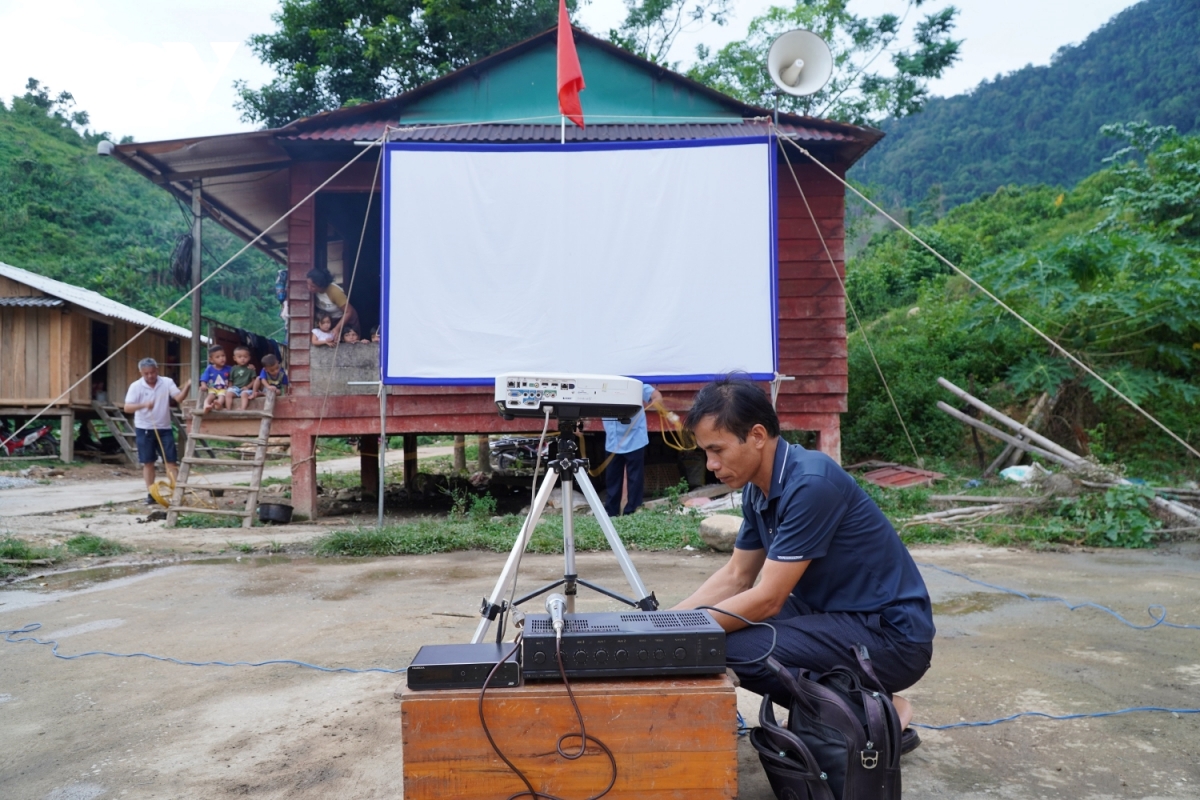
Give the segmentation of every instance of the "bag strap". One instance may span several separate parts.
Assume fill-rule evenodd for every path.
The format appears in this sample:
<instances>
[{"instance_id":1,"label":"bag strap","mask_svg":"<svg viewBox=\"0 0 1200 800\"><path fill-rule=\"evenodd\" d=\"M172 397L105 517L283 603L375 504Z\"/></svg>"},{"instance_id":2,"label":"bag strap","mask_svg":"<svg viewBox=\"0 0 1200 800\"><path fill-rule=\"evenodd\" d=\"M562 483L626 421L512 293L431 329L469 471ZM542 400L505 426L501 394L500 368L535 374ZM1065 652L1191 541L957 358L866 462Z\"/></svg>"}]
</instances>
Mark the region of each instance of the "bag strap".
<instances>
[{"instance_id":1,"label":"bag strap","mask_svg":"<svg viewBox=\"0 0 1200 800\"><path fill-rule=\"evenodd\" d=\"M884 691L870 663L869 653L863 644L855 644L854 650L860 666L877 685L878 691L866 686L858 686L863 706L867 717L870 740L868 747L861 753L863 767L870 769L877 765L880 751L885 754L887 767L899 767L901 732L898 716L888 694Z\"/></svg>"},{"instance_id":2,"label":"bag strap","mask_svg":"<svg viewBox=\"0 0 1200 800\"><path fill-rule=\"evenodd\" d=\"M775 675L794 700L807 713L811 716L817 716L818 712L794 676L774 658L769 656L765 661L765 665L771 673Z\"/></svg>"},{"instance_id":3,"label":"bag strap","mask_svg":"<svg viewBox=\"0 0 1200 800\"><path fill-rule=\"evenodd\" d=\"M788 760L790 769L803 773L804 778L825 780L825 776L812 752L802 740L792 732L781 726L776 720L770 696L764 696L760 709L760 728L781 757ZM796 755L790 757L784 753L790 750Z\"/></svg>"},{"instance_id":4,"label":"bag strap","mask_svg":"<svg viewBox=\"0 0 1200 800\"><path fill-rule=\"evenodd\" d=\"M852 648L859 666L862 672L868 679L871 684L873 689L887 695L890 699L890 694L886 690L876 674L871 663L869 652L866 646L860 643L856 643Z\"/></svg>"}]
</instances>

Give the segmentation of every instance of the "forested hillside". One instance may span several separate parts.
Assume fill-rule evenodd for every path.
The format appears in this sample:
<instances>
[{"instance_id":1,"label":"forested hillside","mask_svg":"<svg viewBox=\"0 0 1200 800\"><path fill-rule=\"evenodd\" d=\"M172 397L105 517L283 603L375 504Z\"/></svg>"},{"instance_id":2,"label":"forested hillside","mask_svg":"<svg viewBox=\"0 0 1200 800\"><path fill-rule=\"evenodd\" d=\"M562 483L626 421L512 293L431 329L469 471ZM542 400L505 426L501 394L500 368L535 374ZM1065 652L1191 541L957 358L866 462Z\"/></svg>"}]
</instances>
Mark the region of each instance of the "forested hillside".
<instances>
[{"instance_id":1,"label":"forested hillside","mask_svg":"<svg viewBox=\"0 0 1200 800\"><path fill-rule=\"evenodd\" d=\"M111 158L97 157L95 146L104 135L80 133L74 128L87 124L86 114L69 110L69 94L52 98L46 89L31 82L30 91L6 105L0 101L0 261L90 289L156 316L188 289L171 282L170 258L178 237L190 230L190 211L182 210L169 194ZM273 292L276 266L263 255L250 251L204 287L204 315L266 335L279 335L282 326ZM243 243L214 224L205 224L205 274L236 252ZM166 319L188 326L190 305L186 301Z\"/></svg>"},{"instance_id":2,"label":"forested hillside","mask_svg":"<svg viewBox=\"0 0 1200 800\"><path fill-rule=\"evenodd\" d=\"M922 113L882 124L888 136L849 173L852 178L873 187L887 202L912 208L922 204L936 212L991 192L1006 184L1044 184L1068 187L1102 167L1102 160L1123 144L1100 133L1101 125L1136 120L1176 127L1182 134L1200 129L1200 5L1196 0L1146 0L1118 14L1079 45L1060 49L1050 66L1024 68L980 85L965 95L931 99ZM1015 22L1014 30L1036 21Z\"/></svg>"},{"instance_id":3,"label":"forested hillside","mask_svg":"<svg viewBox=\"0 0 1200 800\"><path fill-rule=\"evenodd\" d=\"M1194 446L1200 448L1200 174L1200 136L1180 136L1170 130L1135 123L1110 130L1123 149L1110 165L1066 191L1042 186L1010 186L955 208L938 220L915 228L918 235ZM914 457L881 384L863 336L868 336L922 458L976 459L968 429L936 409L936 401L952 399L935 382L941 375L1019 416L1044 392L1053 404L1052 437L1075 451L1129 464L1133 476L1196 476L1200 461L937 260L900 231L878 234L847 266L847 290L864 323L849 336L849 413L842 418L847 459L881 456L909 461Z\"/></svg>"}]
</instances>

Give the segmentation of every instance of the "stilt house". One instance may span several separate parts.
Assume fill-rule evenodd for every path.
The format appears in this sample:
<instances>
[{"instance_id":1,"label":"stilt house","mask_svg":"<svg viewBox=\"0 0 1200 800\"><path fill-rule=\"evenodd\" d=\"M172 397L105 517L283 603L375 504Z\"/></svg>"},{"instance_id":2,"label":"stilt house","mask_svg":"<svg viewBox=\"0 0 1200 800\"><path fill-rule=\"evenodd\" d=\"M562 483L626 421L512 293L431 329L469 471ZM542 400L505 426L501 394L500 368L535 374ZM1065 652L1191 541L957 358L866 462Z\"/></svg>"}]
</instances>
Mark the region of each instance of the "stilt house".
<instances>
[{"instance_id":1,"label":"stilt house","mask_svg":"<svg viewBox=\"0 0 1200 800\"><path fill-rule=\"evenodd\" d=\"M499 145L558 141L563 134L556 99L556 35L553 29L400 96L301 119L279 129L111 147L110 154L186 202L198 192L205 216L247 240L263 234L256 246L288 269L290 372L294 393L277 403L272 434L292 437L293 500L298 512L316 514L314 450L317 436L379 434L380 410L375 388L351 382L378 379L378 350L356 349L352 368L308 347L314 308L304 275L315 266L327 267L345 288L361 235L363 243L350 297L365 329L380 322L380 212L375 155L369 153L311 198L308 194L389 129L391 141L492 143ZM840 454L839 414L846 410L847 373L844 296L834 269L843 271L844 187L794 150L781 148L778 158L778 371L791 379L777 383L777 406L784 429L816 432L817 447L837 458ZM771 129L772 111L747 105L578 30L574 35L588 88L581 94L587 128L565 127L566 141L690 140L764 135ZM406 435L406 465L415 464L416 434L521 431L529 424L503 421L496 413L490 386L389 386L386 401L386 432ZM830 121L779 114L776 133L799 143L840 176L883 135L879 131ZM668 408L688 409L697 385L664 386ZM837 266L830 263L785 161L791 162ZM581 296L579 313L601 315ZM374 457L364 456L364 481ZM713 286L714 305L720 305L720 288Z\"/></svg>"}]
</instances>

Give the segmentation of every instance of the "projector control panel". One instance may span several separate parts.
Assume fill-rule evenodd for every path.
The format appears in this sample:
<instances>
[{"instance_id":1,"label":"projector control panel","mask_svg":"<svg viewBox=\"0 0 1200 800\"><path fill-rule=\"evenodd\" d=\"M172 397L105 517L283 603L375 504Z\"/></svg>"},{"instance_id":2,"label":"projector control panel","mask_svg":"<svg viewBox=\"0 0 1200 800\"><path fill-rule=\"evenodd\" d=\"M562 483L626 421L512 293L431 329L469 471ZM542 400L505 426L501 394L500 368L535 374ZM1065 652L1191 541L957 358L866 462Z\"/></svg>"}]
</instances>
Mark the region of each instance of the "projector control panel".
<instances>
[{"instance_id":1,"label":"projector control panel","mask_svg":"<svg viewBox=\"0 0 1200 800\"><path fill-rule=\"evenodd\" d=\"M614 417L628 420L643 408L643 383L639 380L621 376L561 373L508 373L495 378L495 402L500 414L506 418L521 417L544 417L548 405L552 417Z\"/></svg>"}]
</instances>

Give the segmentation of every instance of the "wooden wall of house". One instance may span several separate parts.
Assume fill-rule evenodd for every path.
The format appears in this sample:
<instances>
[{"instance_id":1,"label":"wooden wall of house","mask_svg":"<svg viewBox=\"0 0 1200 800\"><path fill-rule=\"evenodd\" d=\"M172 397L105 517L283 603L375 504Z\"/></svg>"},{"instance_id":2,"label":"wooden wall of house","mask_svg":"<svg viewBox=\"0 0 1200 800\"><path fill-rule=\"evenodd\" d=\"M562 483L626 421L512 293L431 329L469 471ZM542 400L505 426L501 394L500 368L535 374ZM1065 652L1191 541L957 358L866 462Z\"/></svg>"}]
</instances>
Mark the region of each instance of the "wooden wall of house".
<instances>
[{"instance_id":1,"label":"wooden wall of house","mask_svg":"<svg viewBox=\"0 0 1200 800\"><path fill-rule=\"evenodd\" d=\"M848 380L844 296L838 276L844 276L844 191L839 182L799 156L793 167L819 227L815 228L787 164L780 163L778 185L779 300L778 307L780 373L795 378L781 384L777 406L784 429L822 432L822 450L837 453L839 414L845 411ZM295 394L276 407L277 431L315 435L343 435L378 431L378 403L374 397L309 397L309 339L313 309L304 274L313 266L315 203L311 200L289 218L289 294L290 374ZM525 430L529 423L502 421L495 412L491 387L446 387L390 387L387 411L389 433L480 433ZM329 163L301 163L292 168L291 203L299 202L341 165ZM330 185L329 190L369 191L375 167L365 159ZM663 392L669 409L687 410L699 385L674 385ZM650 415L651 429L657 429L657 415ZM830 249L827 256L821 235Z\"/></svg>"},{"instance_id":2,"label":"wooden wall of house","mask_svg":"<svg viewBox=\"0 0 1200 800\"><path fill-rule=\"evenodd\" d=\"M65 391L71 382L73 356L80 349L86 350L86 343L80 348L76 321L80 315L68 313L68 307L42 308L0 307L0 392L0 406L13 407L49 404ZM43 297L43 293L21 283L0 277L0 297ZM87 393L78 391L72 394L72 400ZM65 405L69 399L63 398L58 404Z\"/></svg>"},{"instance_id":3,"label":"wooden wall of house","mask_svg":"<svg viewBox=\"0 0 1200 800\"><path fill-rule=\"evenodd\" d=\"M108 391L110 399L116 402L122 401L129 384L141 377L137 362L146 357L151 357L161 364L160 373L169 375L167 363L180 363L168 357L168 339L175 338L161 333L150 331L140 337L108 363ZM114 320L110 330L110 348L114 350L129 341L141 328L138 324ZM180 339L180 357L183 362L179 368L178 383L181 387L190 375L190 366L186 363L188 352L188 340Z\"/></svg>"},{"instance_id":4,"label":"wooden wall of house","mask_svg":"<svg viewBox=\"0 0 1200 800\"><path fill-rule=\"evenodd\" d=\"M110 352L131 339L142 326L118 320L106 319L68 304L57 308L0 307L0 407L41 406L55 400L92 368L92 321L110 325ZM165 364L168 360L167 341L172 337L152 331L145 334L109 362L107 388L110 398L117 402L122 399L129 384L139 376L137 362L148 355ZM0 297L41 297L43 293L24 284L0 277ZM90 406L93 382L89 379L72 389L68 398L59 399L58 405ZM189 368L186 364L181 367L180 384L188 378ZM181 340L181 352L186 353L186 340Z\"/></svg>"}]
</instances>

